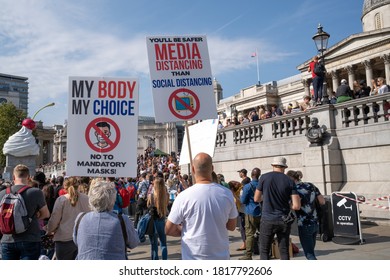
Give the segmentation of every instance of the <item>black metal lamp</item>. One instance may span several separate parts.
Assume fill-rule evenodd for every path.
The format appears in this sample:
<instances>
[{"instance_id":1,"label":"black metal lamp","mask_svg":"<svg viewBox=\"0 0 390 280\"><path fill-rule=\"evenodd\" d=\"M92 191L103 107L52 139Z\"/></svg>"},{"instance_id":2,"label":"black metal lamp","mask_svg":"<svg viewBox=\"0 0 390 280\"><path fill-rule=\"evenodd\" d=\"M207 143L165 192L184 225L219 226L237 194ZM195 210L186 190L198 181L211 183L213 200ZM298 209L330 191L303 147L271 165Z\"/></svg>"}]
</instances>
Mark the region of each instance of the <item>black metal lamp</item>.
<instances>
[{"instance_id":1,"label":"black metal lamp","mask_svg":"<svg viewBox=\"0 0 390 280\"><path fill-rule=\"evenodd\" d=\"M317 28L317 32L312 38L314 41L319 54L321 54L321 59L324 66L325 68L325 63L324 52L327 48L328 44L328 40L330 36L327 32L323 31L323 28L320 23ZM324 77L323 88L323 103L329 104L329 100L327 92L327 88L326 77Z\"/></svg>"}]
</instances>

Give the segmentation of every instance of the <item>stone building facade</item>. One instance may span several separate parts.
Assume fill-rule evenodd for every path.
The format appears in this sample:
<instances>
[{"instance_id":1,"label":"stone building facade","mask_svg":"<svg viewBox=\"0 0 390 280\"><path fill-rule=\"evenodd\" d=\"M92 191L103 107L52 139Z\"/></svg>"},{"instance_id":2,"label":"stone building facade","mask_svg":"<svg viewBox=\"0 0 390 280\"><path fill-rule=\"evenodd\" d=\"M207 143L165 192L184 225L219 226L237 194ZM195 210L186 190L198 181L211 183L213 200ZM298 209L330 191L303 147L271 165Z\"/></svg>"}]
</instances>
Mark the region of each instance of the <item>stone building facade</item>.
<instances>
[{"instance_id":1,"label":"stone building facade","mask_svg":"<svg viewBox=\"0 0 390 280\"><path fill-rule=\"evenodd\" d=\"M387 175L390 165L390 140L388 132L390 128L390 114L387 105L390 100L390 93L357 99L338 104L318 106L306 112L294 113L242 125L227 127L218 131L215 152L213 160L215 172L224 174L225 180L239 180L237 170L244 168L250 170L256 166L264 173L272 170L271 163L273 157L282 155L287 158L289 169L299 170L303 172L305 181L313 182L326 196L334 192L354 192L367 198L366 203L360 205L363 217L373 217L377 220L389 221L389 210L390 180ZM369 86L371 79L383 76L390 85L390 0L364 0L362 17L363 33L353 34L329 48L324 54L327 73L326 79L328 94L336 90L342 79L346 79L351 86L355 80L366 80ZM262 104L266 105L275 104L282 107L294 100L301 102L303 95L310 94L311 75L306 71L311 58L296 67L301 73L283 80L244 88L236 95L218 101L218 113L221 121L244 114ZM321 126L326 132L324 142L319 146L312 146L305 136L313 117L318 119Z\"/></svg>"},{"instance_id":2,"label":"stone building facade","mask_svg":"<svg viewBox=\"0 0 390 280\"><path fill-rule=\"evenodd\" d=\"M326 79L328 97L337 89L342 79L346 79L351 87L354 81L365 80L370 87L372 79L379 77L385 77L387 84L390 84L390 0L365 0L363 5L362 18L361 17L363 33L353 34L327 49L324 53L325 63L327 71ZM245 115L250 111L256 109L261 105L269 106L274 103L281 108L286 108L291 101L296 101L301 102L303 96L311 94L311 84L312 80L311 75L307 70L311 58L296 67L300 73L282 80L269 82L262 85L257 84L243 89L238 93L226 99L217 98L217 107L219 118L223 122L235 116ZM215 95L221 97L222 87L215 81Z\"/></svg>"},{"instance_id":3,"label":"stone building facade","mask_svg":"<svg viewBox=\"0 0 390 280\"><path fill-rule=\"evenodd\" d=\"M0 73L0 104L5 102L12 103L18 108L22 110L26 113L28 113L28 78L24 77L7 74Z\"/></svg>"}]
</instances>

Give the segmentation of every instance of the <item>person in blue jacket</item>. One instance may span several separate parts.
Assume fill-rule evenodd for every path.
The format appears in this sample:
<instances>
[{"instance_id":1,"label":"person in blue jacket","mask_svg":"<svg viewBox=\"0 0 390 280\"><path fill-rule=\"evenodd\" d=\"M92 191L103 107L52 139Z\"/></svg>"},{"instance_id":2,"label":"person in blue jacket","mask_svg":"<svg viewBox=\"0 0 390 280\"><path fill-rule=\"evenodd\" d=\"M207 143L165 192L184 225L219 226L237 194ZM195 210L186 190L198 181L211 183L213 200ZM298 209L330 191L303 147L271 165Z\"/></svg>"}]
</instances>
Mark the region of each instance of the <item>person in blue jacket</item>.
<instances>
[{"instance_id":1,"label":"person in blue jacket","mask_svg":"<svg viewBox=\"0 0 390 280\"><path fill-rule=\"evenodd\" d=\"M255 242L255 234L258 229L259 231L260 224L261 210L260 203L254 202L254 194L258 185L260 174L261 176L261 170L257 167L252 170L251 175L252 180L247 184L243 187L243 191L241 197L240 196L241 203L245 205L245 222L246 244L246 248L245 255L238 259L243 260L252 260L252 256L254 251L254 246L258 246L258 242Z\"/></svg>"}]
</instances>

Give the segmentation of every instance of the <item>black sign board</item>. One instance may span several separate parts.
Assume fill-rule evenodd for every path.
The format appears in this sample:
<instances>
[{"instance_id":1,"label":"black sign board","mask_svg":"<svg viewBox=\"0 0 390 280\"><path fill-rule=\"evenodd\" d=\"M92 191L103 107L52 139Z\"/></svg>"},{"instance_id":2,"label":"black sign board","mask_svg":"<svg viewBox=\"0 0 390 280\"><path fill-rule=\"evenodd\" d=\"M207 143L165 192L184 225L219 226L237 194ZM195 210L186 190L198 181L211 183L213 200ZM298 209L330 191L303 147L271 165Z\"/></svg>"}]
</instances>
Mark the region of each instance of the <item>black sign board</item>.
<instances>
[{"instance_id":1,"label":"black sign board","mask_svg":"<svg viewBox=\"0 0 390 280\"><path fill-rule=\"evenodd\" d=\"M336 193L332 193L331 199L332 201L332 208L333 218L334 234L335 236L354 237L361 237L359 238L362 242L361 233L361 229L357 196L355 193Z\"/></svg>"}]
</instances>

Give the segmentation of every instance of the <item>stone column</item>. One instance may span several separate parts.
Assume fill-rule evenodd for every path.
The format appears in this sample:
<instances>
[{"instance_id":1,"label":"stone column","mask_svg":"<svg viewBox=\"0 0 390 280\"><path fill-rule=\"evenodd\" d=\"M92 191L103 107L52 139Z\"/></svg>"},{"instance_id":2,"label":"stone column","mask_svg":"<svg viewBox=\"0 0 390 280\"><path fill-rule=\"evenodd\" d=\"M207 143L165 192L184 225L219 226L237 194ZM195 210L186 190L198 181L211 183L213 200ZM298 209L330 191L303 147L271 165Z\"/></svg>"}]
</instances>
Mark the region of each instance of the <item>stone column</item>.
<instances>
[{"instance_id":1,"label":"stone column","mask_svg":"<svg viewBox=\"0 0 390 280\"><path fill-rule=\"evenodd\" d=\"M373 72L371 62L370 60L365 60L361 63L365 66L366 74L366 79L367 85L370 85L371 83L372 78L373 80Z\"/></svg>"},{"instance_id":2,"label":"stone column","mask_svg":"<svg viewBox=\"0 0 390 280\"><path fill-rule=\"evenodd\" d=\"M63 155L62 151L63 151L62 143L62 139L60 137L60 140L58 144L58 153L57 157L59 162L61 162L63 159Z\"/></svg>"},{"instance_id":3,"label":"stone column","mask_svg":"<svg viewBox=\"0 0 390 280\"><path fill-rule=\"evenodd\" d=\"M336 91L339 84L338 75L336 71L334 70L330 72L332 79L332 91Z\"/></svg>"},{"instance_id":4,"label":"stone column","mask_svg":"<svg viewBox=\"0 0 390 280\"><path fill-rule=\"evenodd\" d=\"M385 54L381 56L382 57L380 58L384 60L385 70L385 77L384 77L386 81L386 84L389 85L390 85L390 54Z\"/></svg>"},{"instance_id":5,"label":"stone column","mask_svg":"<svg viewBox=\"0 0 390 280\"><path fill-rule=\"evenodd\" d=\"M58 142L56 143L54 143L53 148L53 157L52 161L55 162L59 161L58 158Z\"/></svg>"},{"instance_id":6,"label":"stone column","mask_svg":"<svg viewBox=\"0 0 390 280\"><path fill-rule=\"evenodd\" d=\"M349 65L344 68L347 70L348 74L348 83L351 88L352 90L353 88L353 83L355 80L355 72L354 72L356 68L356 67L352 65Z\"/></svg>"},{"instance_id":7,"label":"stone column","mask_svg":"<svg viewBox=\"0 0 390 280\"><path fill-rule=\"evenodd\" d=\"M311 96L310 95L310 84L308 79L304 79L303 78L302 83L304 87L304 91L305 95Z\"/></svg>"},{"instance_id":8,"label":"stone column","mask_svg":"<svg viewBox=\"0 0 390 280\"><path fill-rule=\"evenodd\" d=\"M53 140L49 140L48 149L48 163L52 163L53 162L54 148L54 142Z\"/></svg>"}]
</instances>

